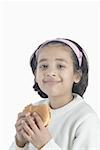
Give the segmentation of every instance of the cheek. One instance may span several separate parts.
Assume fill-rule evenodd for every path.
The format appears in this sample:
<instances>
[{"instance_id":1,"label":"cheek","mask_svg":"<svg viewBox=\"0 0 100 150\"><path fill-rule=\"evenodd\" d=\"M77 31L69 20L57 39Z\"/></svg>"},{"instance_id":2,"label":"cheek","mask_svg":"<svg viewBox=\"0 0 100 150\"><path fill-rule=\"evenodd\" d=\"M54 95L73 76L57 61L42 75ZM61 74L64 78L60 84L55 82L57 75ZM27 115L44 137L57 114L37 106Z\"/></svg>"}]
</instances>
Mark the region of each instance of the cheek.
<instances>
[{"instance_id":1,"label":"cheek","mask_svg":"<svg viewBox=\"0 0 100 150\"><path fill-rule=\"evenodd\" d=\"M63 75L62 78L64 81L65 82L70 83L68 82L73 82L74 81L74 77L73 72L66 72L61 75Z\"/></svg>"},{"instance_id":2,"label":"cheek","mask_svg":"<svg viewBox=\"0 0 100 150\"><path fill-rule=\"evenodd\" d=\"M36 82L39 84L41 84L43 78L43 74L38 70L36 72Z\"/></svg>"}]
</instances>

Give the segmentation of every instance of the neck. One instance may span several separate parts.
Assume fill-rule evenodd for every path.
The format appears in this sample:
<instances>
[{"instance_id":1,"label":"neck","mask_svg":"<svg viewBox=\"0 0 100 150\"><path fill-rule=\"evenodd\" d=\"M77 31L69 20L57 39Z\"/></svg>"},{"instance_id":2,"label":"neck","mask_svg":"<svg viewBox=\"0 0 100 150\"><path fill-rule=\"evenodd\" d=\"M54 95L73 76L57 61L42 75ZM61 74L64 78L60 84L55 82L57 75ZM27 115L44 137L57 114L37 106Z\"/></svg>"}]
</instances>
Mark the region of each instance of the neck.
<instances>
[{"instance_id":1,"label":"neck","mask_svg":"<svg viewBox=\"0 0 100 150\"><path fill-rule=\"evenodd\" d=\"M52 109L56 109L64 106L73 100L73 94L72 93L70 94L65 96L61 96L57 97L58 96L50 97L49 96L50 106Z\"/></svg>"}]
</instances>

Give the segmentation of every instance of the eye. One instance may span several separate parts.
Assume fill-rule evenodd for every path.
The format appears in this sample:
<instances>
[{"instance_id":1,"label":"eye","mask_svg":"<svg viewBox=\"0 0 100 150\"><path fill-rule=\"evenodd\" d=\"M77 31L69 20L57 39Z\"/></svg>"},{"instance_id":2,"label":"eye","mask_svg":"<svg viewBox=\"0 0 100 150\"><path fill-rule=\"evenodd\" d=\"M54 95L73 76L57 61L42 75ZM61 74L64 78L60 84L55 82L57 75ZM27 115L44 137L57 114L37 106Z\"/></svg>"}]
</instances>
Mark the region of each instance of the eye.
<instances>
[{"instance_id":1,"label":"eye","mask_svg":"<svg viewBox=\"0 0 100 150\"><path fill-rule=\"evenodd\" d=\"M48 65L41 65L38 67L42 69L42 70L47 69Z\"/></svg>"},{"instance_id":2,"label":"eye","mask_svg":"<svg viewBox=\"0 0 100 150\"><path fill-rule=\"evenodd\" d=\"M60 64L56 67L58 67L58 69L64 69L65 67L66 66Z\"/></svg>"}]
</instances>

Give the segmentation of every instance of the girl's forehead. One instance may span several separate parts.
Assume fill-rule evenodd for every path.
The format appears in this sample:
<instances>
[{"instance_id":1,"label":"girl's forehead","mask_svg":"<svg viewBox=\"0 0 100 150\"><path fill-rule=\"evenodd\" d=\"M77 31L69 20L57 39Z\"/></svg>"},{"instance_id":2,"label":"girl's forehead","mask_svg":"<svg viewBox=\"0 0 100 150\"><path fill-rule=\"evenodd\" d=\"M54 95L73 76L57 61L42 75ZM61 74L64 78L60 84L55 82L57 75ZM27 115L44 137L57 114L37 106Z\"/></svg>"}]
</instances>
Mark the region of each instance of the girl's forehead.
<instances>
[{"instance_id":1,"label":"girl's forehead","mask_svg":"<svg viewBox=\"0 0 100 150\"><path fill-rule=\"evenodd\" d=\"M68 59L69 58L70 60L71 56L71 48L67 46L59 45L54 46L56 45L48 45L50 46L46 46L38 50L38 54L36 55L38 55L38 59L42 58L43 57L52 58L50 57L54 58L59 57Z\"/></svg>"}]
</instances>

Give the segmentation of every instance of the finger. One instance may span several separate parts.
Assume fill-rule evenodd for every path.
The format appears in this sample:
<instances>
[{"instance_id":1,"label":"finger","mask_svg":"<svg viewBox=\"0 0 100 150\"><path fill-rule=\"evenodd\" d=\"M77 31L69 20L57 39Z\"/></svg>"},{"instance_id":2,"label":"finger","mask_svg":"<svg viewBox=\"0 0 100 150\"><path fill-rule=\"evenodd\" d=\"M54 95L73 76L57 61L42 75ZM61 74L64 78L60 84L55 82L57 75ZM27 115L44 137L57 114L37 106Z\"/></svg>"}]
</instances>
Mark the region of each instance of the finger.
<instances>
[{"instance_id":1,"label":"finger","mask_svg":"<svg viewBox=\"0 0 100 150\"><path fill-rule=\"evenodd\" d=\"M25 117L25 112L21 112L19 113L18 114L18 118Z\"/></svg>"},{"instance_id":2,"label":"finger","mask_svg":"<svg viewBox=\"0 0 100 150\"><path fill-rule=\"evenodd\" d=\"M44 127L43 121L42 120L39 115L35 112L34 115L34 117L39 128L39 129L43 129Z\"/></svg>"},{"instance_id":3,"label":"finger","mask_svg":"<svg viewBox=\"0 0 100 150\"><path fill-rule=\"evenodd\" d=\"M23 129L22 122L23 124L23 120L21 120L15 124L16 131L19 132L20 132L21 129Z\"/></svg>"},{"instance_id":4,"label":"finger","mask_svg":"<svg viewBox=\"0 0 100 150\"><path fill-rule=\"evenodd\" d=\"M30 115L30 112L22 112L18 114L18 117L19 119L27 116L28 115Z\"/></svg>"},{"instance_id":5,"label":"finger","mask_svg":"<svg viewBox=\"0 0 100 150\"><path fill-rule=\"evenodd\" d=\"M26 121L26 118L21 118L18 120L17 121L15 125L15 127L16 127L22 124L23 120Z\"/></svg>"},{"instance_id":6,"label":"finger","mask_svg":"<svg viewBox=\"0 0 100 150\"><path fill-rule=\"evenodd\" d=\"M24 139L25 139L30 142L31 140L31 136L26 133L24 129L22 130L20 131L22 132L20 132Z\"/></svg>"},{"instance_id":7,"label":"finger","mask_svg":"<svg viewBox=\"0 0 100 150\"><path fill-rule=\"evenodd\" d=\"M23 112L18 114L19 115L19 119L18 117L15 127L16 126L20 125L22 120L26 121L26 117L30 115L29 111L28 113Z\"/></svg>"},{"instance_id":8,"label":"finger","mask_svg":"<svg viewBox=\"0 0 100 150\"><path fill-rule=\"evenodd\" d=\"M23 126L21 125L17 127L16 130L18 132L20 132L23 128Z\"/></svg>"},{"instance_id":9,"label":"finger","mask_svg":"<svg viewBox=\"0 0 100 150\"><path fill-rule=\"evenodd\" d=\"M33 117L28 116L27 119L28 122L30 126L35 134L38 134L39 130L39 129L35 122L32 118Z\"/></svg>"},{"instance_id":10,"label":"finger","mask_svg":"<svg viewBox=\"0 0 100 150\"><path fill-rule=\"evenodd\" d=\"M21 125L22 119L21 119L17 121L15 125L15 127L17 127Z\"/></svg>"},{"instance_id":11,"label":"finger","mask_svg":"<svg viewBox=\"0 0 100 150\"><path fill-rule=\"evenodd\" d=\"M24 131L25 129L25 131L29 136L34 137L34 133L31 128L27 125L25 121L24 120L22 124Z\"/></svg>"}]
</instances>

